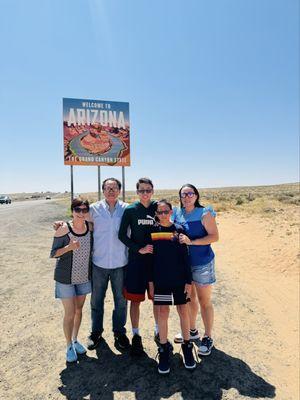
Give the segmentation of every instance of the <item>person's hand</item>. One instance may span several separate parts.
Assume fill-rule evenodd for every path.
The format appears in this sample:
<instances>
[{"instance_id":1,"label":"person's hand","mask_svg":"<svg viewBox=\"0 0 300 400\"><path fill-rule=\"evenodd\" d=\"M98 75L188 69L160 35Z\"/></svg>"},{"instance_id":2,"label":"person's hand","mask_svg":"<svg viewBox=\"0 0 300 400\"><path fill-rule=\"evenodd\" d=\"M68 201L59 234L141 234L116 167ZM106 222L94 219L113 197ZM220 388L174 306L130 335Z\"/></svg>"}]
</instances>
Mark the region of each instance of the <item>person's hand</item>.
<instances>
[{"instance_id":1,"label":"person's hand","mask_svg":"<svg viewBox=\"0 0 300 400\"><path fill-rule=\"evenodd\" d=\"M184 244L189 245L191 244L191 240L188 238L189 237L181 233L180 235L179 233L179 240L180 244Z\"/></svg>"},{"instance_id":2,"label":"person's hand","mask_svg":"<svg viewBox=\"0 0 300 400\"><path fill-rule=\"evenodd\" d=\"M62 225L63 227L63 221L55 221L53 224L53 228L56 232Z\"/></svg>"},{"instance_id":3,"label":"person's hand","mask_svg":"<svg viewBox=\"0 0 300 400\"><path fill-rule=\"evenodd\" d=\"M80 248L80 244L78 240L74 239L71 239L69 245L69 249L73 251L78 249Z\"/></svg>"},{"instance_id":4,"label":"person's hand","mask_svg":"<svg viewBox=\"0 0 300 400\"><path fill-rule=\"evenodd\" d=\"M149 295L151 299L154 299L154 286L153 282L149 282Z\"/></svg>"},{"instance_id":5,"label":"person's hand","mask_svg":"<svg viewBox=\"0 0 300 400\"><path fill-rule=\"evenodd\" d=\"M190 299L191 295L192 288L191 284L186 284L185 287L184 292L185 290L186 298Z\"/></svg>"},{"instance_id":6,"label":"person's hand","mask_svg":"<svg viewBox=\"0 0 300 400\"><path fill-rule=\"evenodd\" d=\"M146 245L146 246L140 249L139 252L141 254L152 254L153 252L153 245Z\"/></svg>"}]
</instances>

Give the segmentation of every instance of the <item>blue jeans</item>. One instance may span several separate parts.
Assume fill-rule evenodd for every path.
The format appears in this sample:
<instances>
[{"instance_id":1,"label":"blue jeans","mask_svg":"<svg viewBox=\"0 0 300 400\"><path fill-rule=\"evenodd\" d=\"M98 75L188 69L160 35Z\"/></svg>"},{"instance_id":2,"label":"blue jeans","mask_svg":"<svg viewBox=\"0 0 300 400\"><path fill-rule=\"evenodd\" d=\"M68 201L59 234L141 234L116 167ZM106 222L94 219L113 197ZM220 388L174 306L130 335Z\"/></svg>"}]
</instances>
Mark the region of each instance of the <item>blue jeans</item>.
<instances>
[{"instance_id":1,"label":"blue jeans","mask_svg":"<svg viewBox=\"0 0 300 400\"><path fill-rule=\"evenodd\" d=\"M94 333L102 334L103 333L104 301L109 281L110 279L114 302L114 309L112 315L112 329L115 334L122 334L127 332L125 327L127 315L127 302L123 296L124 267L113 269L106 269L93 265L92 270L92 284L91 307L92 331Z\"/></svg>"}]
</instances>

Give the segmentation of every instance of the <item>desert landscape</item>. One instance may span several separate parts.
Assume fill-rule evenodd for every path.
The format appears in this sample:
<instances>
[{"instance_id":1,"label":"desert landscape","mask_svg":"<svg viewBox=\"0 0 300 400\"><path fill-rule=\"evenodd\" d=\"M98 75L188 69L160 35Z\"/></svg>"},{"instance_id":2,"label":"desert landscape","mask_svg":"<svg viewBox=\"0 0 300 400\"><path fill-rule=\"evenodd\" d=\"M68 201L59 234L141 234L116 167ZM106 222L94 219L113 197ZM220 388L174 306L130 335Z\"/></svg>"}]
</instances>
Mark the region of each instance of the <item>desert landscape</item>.
<instances>
[{"instance_id":1,"label":"desert landscape","mask_svg":"<svg viewBox=\"0 0 300 400\"><path fill-rule=\"evenodd\" d=\"M158 376L156 366L156 346L153 340L152 304L148 301L143 304L141 316L141 330L147 355L134 362L128 353L121 353L114 348L111 327L112 298L110 288L106 300L104 343L95 351L90 351L75 365L65 365L65 345L62 330L62 305L54 298L53 261L49 256L53 233L52 221L68 218L69 200L67 193L47 194L52 200L45 200L44 194L11 194L12 205L0 205L2 228L0 233L1 249L0 259L2 282L0 290L1 329L0 348L1 363L0 380L0 398L9 400L78 399L102 400L123 399L151 400L168 399L201 400L234 399L266 399L295 400L299 398L299 209L300 202L299 183L271 186L207 189L201 189L201 202L205 205L211 204L216 209L220 240L213 247L216 253L217 282L214 288L215 322L214 333L215 347L210 357L201 358L195 371L191 373L183 368L179 346L175 346L170 375L166 377ZM85 306L80 338L84 343L89 331L89 297ZM160 190L155 193L155 198L167 197L174 205L178 204L178 191ZM179 322L176 312L172 309L169 327L169 338L173 337L179 331ZM128 192L125 199L130 202L136 198L134 192ZM89 200L96 200L96 193L87 193ZM199 317L199 329L203 330ZM128 320L127 327L130 334L130 324Z\"/></svg>"}]
</instances>

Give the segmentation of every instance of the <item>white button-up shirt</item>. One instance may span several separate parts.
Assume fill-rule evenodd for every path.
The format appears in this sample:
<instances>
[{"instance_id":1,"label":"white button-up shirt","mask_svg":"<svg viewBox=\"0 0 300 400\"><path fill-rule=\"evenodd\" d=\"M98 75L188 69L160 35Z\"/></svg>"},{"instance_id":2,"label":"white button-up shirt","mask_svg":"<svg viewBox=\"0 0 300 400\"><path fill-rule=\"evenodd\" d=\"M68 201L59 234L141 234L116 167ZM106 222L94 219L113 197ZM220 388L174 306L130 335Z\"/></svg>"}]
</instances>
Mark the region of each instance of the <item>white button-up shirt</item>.
<instances>
[{"instance_id":1,"label":"white button-up shirt","mask_svg":"<svg viewBox=\"0 0 300 400\"><path fill-rule=\"evenodd\" d=\"M118 238L119 229L123 213L128 204L118 200L112 214L109 210L109 206L105 200L101 200L91 205L90 210L91 219L94 224L94 230L93 235L94 235L93 258L92 257L93 262L96 266L108 269L113 269L125 266L127 264L128 256L127 248Z\"/></svg>"}]
</instances>

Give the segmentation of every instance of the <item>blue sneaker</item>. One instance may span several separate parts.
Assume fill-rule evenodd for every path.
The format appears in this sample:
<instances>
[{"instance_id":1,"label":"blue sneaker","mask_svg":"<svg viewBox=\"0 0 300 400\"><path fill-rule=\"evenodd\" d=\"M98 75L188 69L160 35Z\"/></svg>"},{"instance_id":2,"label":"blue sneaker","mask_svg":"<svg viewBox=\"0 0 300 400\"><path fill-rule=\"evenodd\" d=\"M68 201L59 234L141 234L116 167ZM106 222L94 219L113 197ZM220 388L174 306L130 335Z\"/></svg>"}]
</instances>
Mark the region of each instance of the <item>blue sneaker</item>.
<instances>
[{"instance_id":1,"label":"blue sneaker","mask_svg":"<svg viewBox=\"0 0 300 400\"><path fill-rule=\"evenodd\" d=\"M159 356L158 370L159 374L168 374L170 371L170 352L168 344L162 344L158 349L158 358Z\"/></svg>"},{"instance_id":2,"label":"blue sneaker","mask_svg":"<svg viewBox=\"0 0 300 400\"><path fill-rule=\"evenodd\" d=\"M81 343L76 340L77 341L73 341L73 346L77 354L80 355L84 354L88 351L87 350Z\"/></svg>"},{"instance_id":3,"label":"blue sneaker","mask_svg":"<svg viewBox=\"0 0 300 400\"><path fill-rule=\"evenodd\" d=\"M198 350L198 354L204 356L210 355L213 347L214 345L213 339L208 336L204 336L201 341L201 343Z\"/></svg>"},{"instance_id":4,"label":"blue sneaker","mask_svg":"<svg viewBox=\"0 0 300 400\"><path fill-rule=\"evenodd\" d=\"M75 349L73 345L73 343L69 344L71 345L68 345L66 353L66 361L70 363L76 362L77 360L77 355Z\"/></svg>"}]
</instances>

